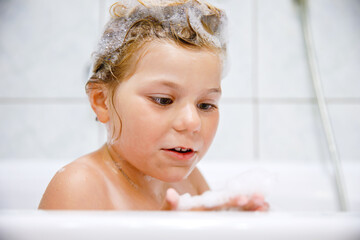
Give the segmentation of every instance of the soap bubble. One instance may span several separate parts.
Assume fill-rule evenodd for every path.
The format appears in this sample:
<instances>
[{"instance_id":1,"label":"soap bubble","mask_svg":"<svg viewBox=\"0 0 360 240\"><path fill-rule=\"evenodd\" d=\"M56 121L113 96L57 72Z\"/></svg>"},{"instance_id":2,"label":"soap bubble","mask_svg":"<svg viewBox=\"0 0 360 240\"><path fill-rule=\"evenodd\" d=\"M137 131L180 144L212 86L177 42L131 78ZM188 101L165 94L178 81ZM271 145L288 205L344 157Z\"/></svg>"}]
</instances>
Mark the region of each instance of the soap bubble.
<instances>
[{"instance_id":1,"label":"soap bubble","mask_svg":"<svg viewBox=\"0 0 360 240\"><path fill-rule=\"evenodd\" d=\"M276 179L274 174L264 169L256 168L258 169L253 169L240 174L239 175L228 180L224 186L224 187L219 189L215 191L205 191L202 195L192 196L188 193L180 196L178 210L186 210L203 207L207 208L211 208L219 206L228 203L230 199L239 196L251 196L254 194L259 194L265 196L269 195L275 183Z\"/></svg>"},{"instance_id":2,"label":"soap bubble","mask_svg":"<svg viewBox=\"0 0 360 240\"><path fill-rule=\"evenodd\" d=\"M93 77L104 80L111 71L111 66L114 66L119 60L124 46L130 42L141 40L139 36L132 36L131 30L141 21L148 21L157 24L165 34L171 35L172 32L179 38L185 42L195 45L200 46L205 42L215 48L220 50L220 56L225 66L227 35L227 18L224 12L203 1L197 0L124 0L116 3L111 7L110 11L112 16L105 26L104 32L93 55L94 59L93 70ZM160 37L160 30L153 35ZM150 35L143 30L143 36Z\"/></svg>"}]
</instances>

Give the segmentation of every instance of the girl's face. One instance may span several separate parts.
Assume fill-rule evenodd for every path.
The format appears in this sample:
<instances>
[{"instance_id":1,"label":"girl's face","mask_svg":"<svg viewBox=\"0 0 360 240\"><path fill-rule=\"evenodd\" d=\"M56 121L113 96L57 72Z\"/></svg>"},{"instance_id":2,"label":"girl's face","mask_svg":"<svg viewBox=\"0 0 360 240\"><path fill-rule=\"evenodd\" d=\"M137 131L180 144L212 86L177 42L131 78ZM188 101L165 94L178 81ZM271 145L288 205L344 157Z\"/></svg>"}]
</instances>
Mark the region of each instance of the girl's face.
<instances>
[{"instance_id":1,"label":"girl's face","mask_svg":"<svg viewBox=\"0 0 360 240\"><path fill-rule=\"evenodd\" d=\"M221 93L220 83L221 75L221 65L219 57L215 53L205 50L192 50L183 48L167 42L151 42L140 52L141 56L136 64L134 74L117 87L114 97L114 107L121 120L121 128L119 137L110 144L111 148L116 152L117 157L131 165L141 172L152 177L168 182L180 181L188 176L208 149L215 135L219 119L218 103ZM120 121L114 117L110 121ZM119 134L115 133L115 137Z\"/></svg>"}]
</instances>

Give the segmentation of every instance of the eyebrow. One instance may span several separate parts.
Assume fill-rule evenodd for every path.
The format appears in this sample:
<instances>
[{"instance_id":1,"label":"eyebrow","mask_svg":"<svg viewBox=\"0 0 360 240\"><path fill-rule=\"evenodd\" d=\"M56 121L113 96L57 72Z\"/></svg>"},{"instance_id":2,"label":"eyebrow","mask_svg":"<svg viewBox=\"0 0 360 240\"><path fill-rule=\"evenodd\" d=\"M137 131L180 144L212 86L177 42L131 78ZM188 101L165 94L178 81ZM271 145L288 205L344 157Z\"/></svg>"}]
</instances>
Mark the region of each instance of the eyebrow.
<instances>
[{"instance_id":1,"label":"eyebrow","mask_svg":"<svg viewBox=\"0 0 360 240\"><path fill-rule=\"evenodd\" d=\"M165 85L166 86L177 90L180 89L180 86L177 84L173 82L164 80L160 80L155 82L158 84L163 85Z\"/></svg>"},{"instance_id":2,"label":"eyebrow","mask_svg":"<svg viewBox=\"0 0 360 240\"><path fill-rule=\"evenodd\" d=\"M159 80L161 81L156 81L156 84L164 85L168 87L172 88L176 90L179 90L180 88L180 86L176 83L170 81L164 80ZM207 93L217 93L221 94L222 92L221 88L219 87L215 87L217 88L211 88L206 90Z\"/></svg>"},{"instance_id":3,"label":"eyebrow","mask_svg":"<svg viewBox=\"0 0 360 240\"><path fill-rule=\"evenodd\" d=\"M213 93L212 92L221 94L222 92L222 91L220 87L218 88L212 88L208 90L209 93Z\"/></svg>"}]
</instances>

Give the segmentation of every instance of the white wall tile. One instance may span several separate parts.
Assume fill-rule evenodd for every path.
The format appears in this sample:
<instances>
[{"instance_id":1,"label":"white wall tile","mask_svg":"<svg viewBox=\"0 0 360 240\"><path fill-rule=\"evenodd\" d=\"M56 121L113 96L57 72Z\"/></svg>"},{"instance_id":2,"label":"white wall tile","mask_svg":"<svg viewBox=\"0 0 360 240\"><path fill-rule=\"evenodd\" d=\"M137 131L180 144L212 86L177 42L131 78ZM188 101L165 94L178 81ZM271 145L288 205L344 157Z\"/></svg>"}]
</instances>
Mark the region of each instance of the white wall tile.
<instances>
[{"instance_id":1,"label":"white wall tile","mask_svg":"<svg viewBox=\"0 0 360 240\"><path fill-rule=\"evenodd\" d=\"M340 157L341 160L346 161L360 160L360 104L329 104L328 107L332 125L334 130L334 136L337 144Z\"/></svg>"},{"instance_id":2,"label":"white wall tile","mask_svg":"<svg viewBox=\"0 0 360 240\"><path fill-rule=\"evenodd\" d=\"M302 33L300 21L298 15L298 10L295 1L285 0L276 0L272 1L264 0L258 0L258 73L259 97L272 98L300 97L301 98L313 96L313 92L307 65Z\"/></svg>"},{"instance_id":3,"label":"white wall tile","mask_svg":"<svg viewBox=\"0 0 360 240\"><path fill-rule=\"evenodd\" d=\"M88 104L26 104L9 104L0 106L1 123L0 126L1 137L0 152L0 158L43 158L47 159L49 158L62 159L67 158L74 159L91 151L95 150L99 147L97 135L98 131L94 115Z\"/></svg>"},{"instance_id":4,"label":"white wall tile","mask_svg":"<svg viewBox=\"0 0 360 240\"><path fill-rule=\"evenodd\" d=\"M0 97L74 97L85 96L84 89L84 84L88 75L89 60L94 47L98 16L97 1L93 0L69 1L43 1L39 0L29 1L1 1L0 30L0 70L2 74L2 87L0 91Z\"/></svg>"},{"instance_id":5,"label":"white wall tile","mask_svg":"<svg viewBox=\"0 0 360 240\"><path fill-rule=\"evenodd\" d=\"M253 7L252 0L242 0L244 1L228 0L225 1L219 0L208 1L215 5L215 6L225 10L228 17L229 28L228 33L229 38L228 51L228 68L222 85L224 92L224 97L252 97L252 79L253 49L254 45L253 38L253 32L254 30L252 25L253 11Z\"/></svg>"},{"instance_id":6,"label":"white wall tile","mask_svg":"<svg viewBox=\"0 0 360 240\"><path fill-rule=\"evenodd\" d=\"M260 106L260 120L259 124L260 144L260 158L266 160L307 161L314 161L328 159L328 152L318 111L316 105L310 104L264 104Z\"/></svg>"},{"instance_id":7,"label":"white wall tile","mask_svg":"<svg viewBox=\"0 0 360 240\"><path fill-rule=\"evenodd\" d=\"M253 129L253 125L252 106L249 104L240 104L234 103L232 104L221 104L220 109L220 121L216 137L206 156L204 157L205 161L224 160L238 161L252 159L253 155L253 137L252 133Z\"/></svg>"},{"instance_id":8,"label":"white wall tile","mask_svg":"<svg viewBox=\"0 0 360 240\"><path fill-rule=\"evenodd\" d=\"M324 88L325 95L328 97L338 97L342 98L347 97L360 97L360 30L359 26L360 22L360 1L356 0L345 0L341 1L331 0L319 0L317 1L309 1L311 22L318 62Z\"/></svg>"}]
</instances>

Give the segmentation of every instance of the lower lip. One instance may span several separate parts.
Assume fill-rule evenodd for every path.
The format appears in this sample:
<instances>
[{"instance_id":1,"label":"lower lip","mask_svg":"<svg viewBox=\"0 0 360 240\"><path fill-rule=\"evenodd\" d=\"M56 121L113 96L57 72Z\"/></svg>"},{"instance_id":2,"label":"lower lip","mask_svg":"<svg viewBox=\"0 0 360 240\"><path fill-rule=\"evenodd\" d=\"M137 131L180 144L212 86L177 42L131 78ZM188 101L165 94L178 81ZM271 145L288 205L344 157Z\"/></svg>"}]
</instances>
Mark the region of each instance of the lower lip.
<instances>
[{"instance_id":1,"label":"lower lip","mask_svg":"<svg viewBox=\"0 0 360 240\"><path fill-rule=\"evenodd\" d=\"M183 153L181 153L174 151L164 149L165 152L173 158L177 158L175 159L185 161L192 159L194 157L195 153L194 151Z\"/></svg>"}]
</instances>

